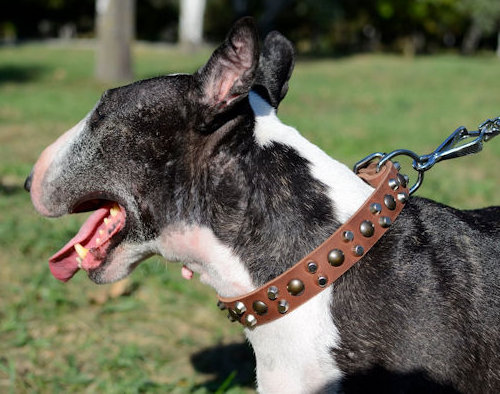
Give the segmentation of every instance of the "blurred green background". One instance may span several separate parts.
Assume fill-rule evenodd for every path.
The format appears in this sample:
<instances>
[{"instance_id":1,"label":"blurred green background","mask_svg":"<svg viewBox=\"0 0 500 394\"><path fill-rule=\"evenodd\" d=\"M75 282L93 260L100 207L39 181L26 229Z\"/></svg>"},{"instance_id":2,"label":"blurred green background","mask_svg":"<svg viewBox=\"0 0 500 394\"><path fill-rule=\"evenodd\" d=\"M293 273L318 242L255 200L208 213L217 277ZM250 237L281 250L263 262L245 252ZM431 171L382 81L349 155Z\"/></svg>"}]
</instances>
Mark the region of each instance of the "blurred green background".
<instances>
[{"instance_id":1,"label":"blurred green background","mask_svg":"<svg viewBox=\"0 0 500 394\"><path fill-rule=\"evenodd\" d=\"M0 393L101 392L114 393L165 392L180 393L253 392L253 359L240 328L230 324L216 306L216 294L196 279L188 282L181 278L179 265L167 264L160 258L153 258L141 265L128 280L117 285L95 286L81 272L68 284L59 283L49 273L47 258L76 233L86 215L78 215L52 220L39 217L31 206L29 196L21 186L43 148L76 123L91 109L103 91L113 85L96 81L94 74L95 55L92 42L79 40L25 42L18 27L16 38L0 47ZM300 56L290 83L290 90L279 110L279 116L335 158L349 165L371 152L407 148L422 154L430 152L460 124L475 129L485 119L500 115L500 62L495 54L495 34L483 33L475 56L462 56L460 47L471 21L458 25L453 46L440 45L408 52L395 41L381 39L379 47L365 47L366 41L328 44L324 35L317 41L288 24L289 9L274 19L275 26L283 24L299 47ZM483 153L439 164L428 174L418 194L461 208L475 208L499 203L500 139L486 143ZM207 44L192 52L173 45L152 45L144 42L133 45L135 78L140 79L168 73L195 71L209 56L211 48ZM335 2L331 25L333 30L349 20L346 16L367 14L373 19L383 9L387 18L402 18L399 2L379 2L375 12L360 1L341 12L343 2ZM234 13L227 11L206 25L208 37L217 37L230 26ZM30 1L30 4L74 5L76 1ZM297 18L299 5L311 13L312 1L292 2ZM206 16L223 5L223 1L207 2ZM145 4L170 4L175 12L176 2L149 1ZM452 4L443 0L439 2L422 1L418 4ZM263 1L255 12L263 14L266 6ZM37 31L23 37L39 38ZM407 56L421 51L426 53L419 56Z\"/></svg>"}]
</instances>

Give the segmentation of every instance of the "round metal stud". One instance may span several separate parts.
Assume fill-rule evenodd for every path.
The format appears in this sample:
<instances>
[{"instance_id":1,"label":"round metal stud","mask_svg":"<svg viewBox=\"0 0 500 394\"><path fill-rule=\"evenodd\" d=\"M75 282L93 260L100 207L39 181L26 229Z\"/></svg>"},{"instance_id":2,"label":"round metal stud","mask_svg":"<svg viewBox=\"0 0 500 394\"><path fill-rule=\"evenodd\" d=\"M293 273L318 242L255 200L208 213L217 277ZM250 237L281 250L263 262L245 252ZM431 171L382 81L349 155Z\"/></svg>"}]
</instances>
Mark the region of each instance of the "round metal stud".
<instances>
[{"instance_id":1,"label":"round metal stud","mask_svg":"<svg viewBox=\"0 0 500 394\"><path fill-rule=\"evenodd\" d=\"M379 218L379 223L381 227L386 228L390 227L392 223L391 219L389 217L383 216Z\"/></svg>"},{"instance_id":2,"label":"round metal stud","mask_svg":"<svg viewBox=\"0 0 500 394\"><path fill-rule=\"evenodd\" d=\"M268 289L267 295L270 300L274 300L278 297L279 291L277 287L275 286L270 286Z\"/></svg>"},{"instance_id":3,"label":"round metal stud","mask_svg":"<svg viewBox=\"0 0 500 394\"><path fill-rule=\"evenodd\" d=\"M316 273L318 268L318 267L317 263L313 261L309 261L307 264L307 271L312 274Z\"/></svg>"},{"instance_id":4,"label":"round metal stud","mask_svg":"<svg viewBox=\"0 0 500 394\"><path fill-rule=\"evenodd\" d=\"M362 256L364 253L364 249L361 245L357 245L353 248L353 252L355 256Z\"/></svg>"},{"instance_id":5,"label":"round metal stud","mask_svg":"<svg viewBox=\"0 0 500 394\"><path fill-rule=\"evenodd\" d=\"M254 301L252 305L253 310L259 315L263 315L267 313L268 309L267 305L262 301L256 300L258 301Z\"/></svg>"},{"instance_id":6,"label":"round metal stud","mask_svg":"<svg viewBox=\"0 0 500 394\"><path fill-rule=\"evenodd\" d=\"M280 300L278 303L278 312L282 314L284 314L288 311L289 307L289 303L285 300Z\"/></svg>"},{"instance_id":7,"label":"round metal stud","mask_svg":"<svg viewBox=\"0 0 500 394\"><path fill-rule=\"evenodd\" d=\"M326 286L328 282L328 278L325 276L322 275L318 277L318 282L317 282L320 287L324 287Z\"/></svg>"},{"instance_id":8,"label":"round metal stud","mask_svg":"<svg viewBox=\"0 0 500 394\"><path fill-rule=\"evenodd\" d=\"M404 188L406 187L408 183L407 176L401 175L403 174L398 173L397 177L399 181L401 186Z\"/></svg>"},{"instance_id":9,"label":"round metal stud","mask_svg":"<svg viewBox=\"0 0 500 394\"><path fill-rule=\"evenodd\" d=\"M381 210L382 212L382 208L381 204L377 203L374 203L370 204L370 212L373 214L380 214Z\"/></svg>"},{"instance_id":10,"label":"round metal stud","mask_svg":"<svg viewBox=\"0 0 500 394\"><path fill-rule=\"evenodd\" d=\"M393 164L394 167L398 172L401 168L401 166L399 162L398 161L394 161Z\"/></svg>"},{"instance_id":11,"label":"round metal stud","mask_svg":"<svg viewBox=\"0 0 500 394\"><path fill-rule=\"evenodd\" d=\"M239 315L241 315L246 312L247 309L243 302L239 301L237 301L234 306L234 311Z\"/></svg>"},{"instance_id":12,"label":"round metal stud","mask_svg":"<svg viewBox=\"0 0 500 394\"><path fill-rule=\"evenodd\" d=\"M344 253L339 249L333 249L333 250L329 252L327 257L330 264L331 265L337 267L341 265L344 261Z\"/></svg>"},{"instance_id":13,"label":"round metal stud","mask_svg":"<svg viewBox=\"0 0 500 394\"><path fill-rule=\"evenodd\" d=\"M400 181L396 178L390 178L388 182L389 187L394 190L397 190L400 185L399 182Z\"/></svg>"},{"instance_id":14,"label":"round metal stud","mask_svg":"<svg viewBox=\"0 0 500 394\"><path fill-rule=\"evenodd\" d=\"M287 285L287 289L290 294L294 296L298 296L298 295L302 294L305 288L304 284L301 280L297 279L292 279Z\"/></svg>"},{"instance_id":15,"label":"round metal stud","mask_svg":"<svg viewBox=\"0 0 500 394\"><path fill-rule=\"evenodd\" d=\"M251 328L256 326L257 322L257 319L251 314L247 314L244 319L244 323L247 327Z\"/></svg>"},{"instance_id":16,"label":"round metal stud","mask_svg":"<svg viewBox=\"0 0 500 394\"><path fill-rule=\"evenodd\" d=\"M342 238L344 241L345 242L352 242L354 238L354 233L352 231L348 230L342 233Z\"/></svg>"},{"instance_id":17,"label":"round metal stud","mask_svg":"<svg viewBox=\"0 0 500 394\"><path fill-rule=\"evenodd\" d=\"M409 184L409 176L405 174L403 174L403 176L406 182L406 184Z\"/></svg>"},{"instance_id":18,"label":"round metal stud","mask_svg":"<svg viewBox=\"0 0 500 394\"><path fill-rule=\"evenodd\" d=\"M387 193L384 197L384 203L386 207L390 210L394 210L396 207L396 202L393 196L388 194Z\"/></svg>"},{"instance_id":19,"label":"round metal stud","mask_svg":"<svg viewBox=\"0 0 500 394\"><path fill-rule=\"evenodd\" d=\"M408 193L404 192L400 193L398 193L397 196L398 201L399 201L404 204L407 202L408 198L409 198Z\"/></svg>"},{"instance_id":20,"label":"round metal stud","mask_svg":"<svg viewBox=\"0 0 500 394\"><path fill-rule=\"evenodd\" d=\"M217 303L217 307L221 310L223 310L227 309L226 305L221 301L218 301Z\"/></svg>"},{"instance_id":21,"label":"round metal stud","mask_svg":"<svg viewBox=\"0 0 500 394\"><path fill-rule=\"evenodd\" d=\"M361 234L365 237L369 237L373 236L375 228L373 223L372 222L368 220L364 220L360 225L360 230Z\"/></svg>"}]
</instances>

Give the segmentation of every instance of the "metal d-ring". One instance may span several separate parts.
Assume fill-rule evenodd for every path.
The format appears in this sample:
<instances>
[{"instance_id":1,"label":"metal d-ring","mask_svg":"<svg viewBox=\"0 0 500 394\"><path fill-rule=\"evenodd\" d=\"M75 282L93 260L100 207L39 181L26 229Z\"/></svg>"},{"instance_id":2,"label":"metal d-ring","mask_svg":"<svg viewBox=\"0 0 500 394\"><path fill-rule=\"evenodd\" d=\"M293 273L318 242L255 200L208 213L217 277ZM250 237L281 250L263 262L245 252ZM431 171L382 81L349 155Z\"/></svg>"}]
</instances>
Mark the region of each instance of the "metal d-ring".
<instances>
[{"instance_id":1,"label":"metal d-ring","mask_svg":"<svg viewBox=\"0 0 500 394\"><path fill-rule=\"evenodd\" d=\"M382 157L377 166L377 173L384 164L389 160L401 155L410 157L413 161L412 165L414 169L418 172L418 176L416 181L414 185L409 189L409 195L413 194L421 185L423 181L424 177L424 171L417 168L417 166L420 160L420 156L414 152L410 150L404 149L398 149L387 154Z\"/></svg>"}]
</instances>

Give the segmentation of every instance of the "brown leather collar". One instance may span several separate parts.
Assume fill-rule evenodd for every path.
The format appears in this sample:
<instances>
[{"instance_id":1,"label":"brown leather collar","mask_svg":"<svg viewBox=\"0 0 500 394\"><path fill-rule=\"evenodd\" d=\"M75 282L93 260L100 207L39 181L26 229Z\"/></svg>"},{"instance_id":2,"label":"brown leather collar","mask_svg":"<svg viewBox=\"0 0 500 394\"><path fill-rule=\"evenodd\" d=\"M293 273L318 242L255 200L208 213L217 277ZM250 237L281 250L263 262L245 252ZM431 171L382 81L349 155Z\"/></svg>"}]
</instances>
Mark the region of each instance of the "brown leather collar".
<instances>
[{"instance_id":1,"label":"brown leather collar","mask_svg":"<svg viewBox=\"0 0 500 394\"><path fill-rule=\"evenodd\" d=\"M288 314L329 286L366 254L385 233L401 211L408 198L407 178L400 174L392 162L389 161L376 172L377 162L359 171L358 176L376 189L359 210L332 235L317 248L284 273L250 293L242 296L230 298L219 298L219 308L229 310L228 318L233 321L237 321L250 328L266 323Z\"/></svg>"}]
</instances>

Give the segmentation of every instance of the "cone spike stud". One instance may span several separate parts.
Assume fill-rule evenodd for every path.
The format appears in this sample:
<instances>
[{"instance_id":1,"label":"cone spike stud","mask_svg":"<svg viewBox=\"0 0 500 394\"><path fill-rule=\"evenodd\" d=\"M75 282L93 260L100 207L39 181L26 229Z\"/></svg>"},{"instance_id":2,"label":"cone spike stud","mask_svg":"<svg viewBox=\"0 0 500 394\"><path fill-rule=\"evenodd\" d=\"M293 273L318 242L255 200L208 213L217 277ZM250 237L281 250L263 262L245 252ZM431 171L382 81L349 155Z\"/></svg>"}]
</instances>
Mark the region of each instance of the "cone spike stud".
<instances>
[{"instance_id":1,"label":"cone spike stud","mask_svg":"<svg viewBox=\"0 0 500 394\"><path fill-rule=\"evenodd\" d=\"M250 314L249 314L245 316L244 321L245 325L250 328L255 327L257 323L257 320L254 315Z\"/></svg>"},{"instance_id":2,"label":"cone spike stud","mask_svg":"<svg viewBox=\"0 0 500 394\"><path fill-rule=\"evenodd\" d=\"M344 241L345 242L352 242L354 238L354 233L352 231L348 230L347 230L342 233L342 238Z\"/></svg>"},{"instance_id":3,"label":"cone spike stud","mask_svg":"<svg viewBox=\"0 0 500 394\"><path fill-rule=\"evenodd\" d=\"M234 306L234 311L239 315L241 315L246 312L247 309L243 302L239 301L237 301Z\"/></svg>"},{"instance_id":4,"label":"cone spike stud","mask_svg":"<svg viewBox=\"0 0 500 394\"><path fill-rule=\"evenodd\" d=\"M361 245L357 245L353 248L353 252L355 256L362 256L364 253L364 249Z\"/></svg>"},{"instance_id":5,"label":"cone spike stud","mask_svg":"<svg viewBox=\"0 0 500 394\"><path fill-rule=\"evenodd\" d=\"M279 313L284 314L288 311L289 307L289 303L285 300L280 300L278 303L278 309Z\"/></svg>"},{"instance_id":6,"label":"cone spike stud","mask_svg":"<svg viewBox=\"0 0 500 394\"><path fill-rule=\"evenodd\" d=\"M270 300L274 300L278 297L279 293L279 291L277 287L275 286L271 286L268 288L267 295Z\"/></svg>"},{"instance_id":7,"label":"cone spike stud","mask_svg":"<svg viewBox=\"0 0 500 394\"><path fill-rule=\"evenodd\" d=\"M381 210L382 212L382 208L381 204L377 203L374 203L370 204L370 212L375 215L380 214Z\"/></svg>"},{"instance_id":8,"label":"cone spike stud","mask_svg":"<svg viewBox=\"0 0 500 394\"><path fill-rule=\"evenodd\" d=\"M383 216L379 218L379 223L382 228L387 228L391 226L392 222L390 218L385 216Z\"/></svg>"}]
</instances>

